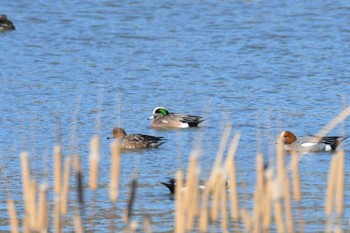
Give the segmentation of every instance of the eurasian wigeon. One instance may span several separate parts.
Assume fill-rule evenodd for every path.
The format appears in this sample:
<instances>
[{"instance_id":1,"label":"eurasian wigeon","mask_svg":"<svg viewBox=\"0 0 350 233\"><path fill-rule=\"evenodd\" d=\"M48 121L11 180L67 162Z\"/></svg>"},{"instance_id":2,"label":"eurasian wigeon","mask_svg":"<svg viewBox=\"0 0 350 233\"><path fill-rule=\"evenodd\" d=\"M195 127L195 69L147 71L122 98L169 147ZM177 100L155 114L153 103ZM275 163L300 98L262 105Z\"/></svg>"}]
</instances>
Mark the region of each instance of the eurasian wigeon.
<instances>
[{"instance_id":1,"label":"eurasian wigeon","mask_svg":"<svg viewBox=\"0 0 350 233\"><path fill-rule=\"evenodd\" d=\"M289 151L293 150L300 151L308 151L313 152L330 151L334 150L348 137L342 136L326 136L322 137L318 136L302 136L297 139L297 137L292 132L288 131L285 131L280 134L280 139L284 145L283 145L285 150Z\"/></svg>"},{"instance_id":2,"label":"eurasian wigeon","mask_svg":"<svg viewBox=\"0 0 350 233\"><path fill-rule=\"evenodd\" d=\"M155 128L170 129L176 129L192 127L198 127L198 124L204 121L203 117L191 115L187 115L175 113L171 113L166 109L163 107L156 107L153 111L153 112L152 116L147 119L153 119L151 122L151 127Z\"/></svg>"},{"instance_id":3,"label":"eurasian wigeon","mask_svg":"<svg viewBox=\"0 0 350 233\"><path fill-rule=\"evenodd\" d=\"M8 19L6 15L0 15L0 31L13 30L15 30L15 27L13 23Z\"/></svg>"},{"instance_id":4,"label":"eurasian wigeon","mask_svg":"<svg viewBox=\"0 0 350 233\"><path fill-rule=\"evenodd\" d=\"M114 138L119 144L120 148L125 149L129 149L150 148L154 148L158 147L162 144L166 142L165 141L164 137L160 137L148 135L140 134L133 134L127 135L123 128L114 128L112 132L112 137L107 137L107 139L112 139Z\"/></svg>"}]
</instances>

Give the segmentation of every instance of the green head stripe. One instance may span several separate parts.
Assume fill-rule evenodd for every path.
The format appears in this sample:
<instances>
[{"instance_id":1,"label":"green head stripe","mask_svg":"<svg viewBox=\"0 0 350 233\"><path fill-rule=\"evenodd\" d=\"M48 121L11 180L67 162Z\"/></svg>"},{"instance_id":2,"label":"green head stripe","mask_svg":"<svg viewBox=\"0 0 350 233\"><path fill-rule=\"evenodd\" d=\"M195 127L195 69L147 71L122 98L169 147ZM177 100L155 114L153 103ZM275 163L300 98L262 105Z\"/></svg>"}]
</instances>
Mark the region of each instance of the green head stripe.
<instances>
[{"instance_id":1,"label":"green head stripe","mask_svg":"<svg viewBox=\"0 0 350 233\"><path fill-rule=\"evenodd\" d=\"M161 108L159 109L158 109L160 113L164 116L168 115L170 113L165 109Z\"/></svg>"}]
</instances>

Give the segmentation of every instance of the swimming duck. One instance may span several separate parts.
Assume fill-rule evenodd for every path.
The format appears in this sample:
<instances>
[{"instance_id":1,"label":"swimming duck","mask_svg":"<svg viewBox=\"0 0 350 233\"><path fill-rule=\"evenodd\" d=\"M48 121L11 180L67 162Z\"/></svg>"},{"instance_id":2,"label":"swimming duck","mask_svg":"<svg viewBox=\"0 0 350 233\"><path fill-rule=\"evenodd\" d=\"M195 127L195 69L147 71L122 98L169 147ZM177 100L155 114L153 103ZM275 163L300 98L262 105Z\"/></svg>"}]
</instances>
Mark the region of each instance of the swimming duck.
<instances>
[{"instance_id":1,"label":"swimming duck","mask_svg":"<svg viewBox=\"0 0 350 233\"><path fill-rule=\"evenodd\" d=\"M292 150L303 151L301 150L314 152L329 151L335 150L347 137L341 136L326 136L322 137L318 136L302 136L297 139L297 137L292 132L288 131L285 131L280 134L280 139L284 145L284 149L288 151Z\"/></svg>"},{"instance_id":2,"label":"swimming duck","mask_svg":"<svg viewBox=\"0 0 350 233\"><path fill-rule=\"evenodd\" d=\"M161 184L162 184L168 188L171 194L175 194L176 183L176 179L172 178L166 178L169 180L166 182L161 182ZM205 181L200 180L199 182L198 189L203 190L206 188L204 182ZM227 191L230 191L230 184L229 180L226 180L226 187ZM183 187L183 191L184 190L187 188ZM186 182L184 179L184 183Z\"/></svg>"},{"instance_id":3,"label":"swimming duck","mask_svg":"<svg viewBox=\"0 0 350 233\"><path fill-rule=\"evenodd\" d=\"M166 109L163 107L156 107L153 111L153 112L152 116L147 119L152 119L151 123L151 127L156 128L162 128L164 129L171 128L175 129L193 127L198 127L198 124L204 121L203 117L191 115L187 115L175 113L171 113Z\"/></svg>"},{"instance_id":4,"label":"swimming duck","mask_svg":"<svg viewBox=\"0 0 350 233\"><path fill-rule=\"evenodd\" d=\"M112 137L107 137L107 139L111 139L113 138L118 141L119 144L122 149L129 149L148 148L155 148L159 146L164 143L165 143L164 138L165 137L160 137L141 134L133 134L127 135L123 128L119 128L118 127L113 129L112 133Z\"/></svg>"},{"instance_id":5,"label":"swimming duck","mask_svg":"<svg viewBox=\"0 0 350 233\"><path fill-rule=\"evenodd\" d=\"M162 184L168 188L171 194L175 194L176 183L176 179L172 178L166 178L169 180L166 182L161 182L161 184ZM201 181L199 186L197 187L202 190L206 188L205 187L202 181Z\"/></svg>"},{"instance_id":6,"label":"swimming duck","mask_svg":"<svg viewBox=\"0 0 350 233\"><path fill-rule=\"evenodd\" d=\"M0 15L0 31L13 30L15 30L15 27L13 23L8 19L6 15Z\"/></svg>"}]
</instances>

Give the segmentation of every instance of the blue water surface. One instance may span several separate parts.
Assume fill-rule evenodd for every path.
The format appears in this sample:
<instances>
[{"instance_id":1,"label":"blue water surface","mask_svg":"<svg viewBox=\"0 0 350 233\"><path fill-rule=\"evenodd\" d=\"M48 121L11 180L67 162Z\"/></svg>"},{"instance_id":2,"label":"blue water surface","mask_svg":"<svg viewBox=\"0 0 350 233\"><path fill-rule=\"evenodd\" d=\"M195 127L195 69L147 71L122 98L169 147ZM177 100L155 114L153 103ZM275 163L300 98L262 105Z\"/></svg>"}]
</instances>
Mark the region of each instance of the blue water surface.
<instances>
[{"instance_id":1,"label":"blue water surface","mask_svg":"<svg viewBox=\"0 0 350 233\"><path fill-rule=\"evenodd\" d=\"M110 229L109 213L111 206L108 196L110 153L110 141L105 140L115 126L123 127L127 133L139 133L163 136L169 140L158 149L135 151L123 154L119 202L116 206L118 218L114 223L119 231L125 226L120 218L125 207L131 176L138 175L138 186L133 218L142 229L142 218L146 214L151 218L153 232L172 232L174 223L174 201L160 183L167 177L173 177L177 169L186 169L192 148L201 148L201 175L204 180L210 173L224 127L232 125L232 134L240 131L242 135L236 156L237 174L242 205L251 209L255 184L255 155L261 151L266 161L275 162L275 143L277 135L284 130L290 130L299 135L316 133L349 104L350 78L350 1L266 1L262 0L244 1L88 1L19 1L1 3L1 14L7 14L17 27L15 31L0 33L1 64L0 75L0 153L1 175L0 210L1 232L10 230L6 199L14 198L19 218L23 217L20 153L28 150L33 176L41 183L48 183L50 188L49 199L53 205L52 182L53 146L62 143L64 155L80 155L86 188L88 183L89 165L89 144L93 134L101 135L101 157L99 187L95 192L86 190L87 207L83 217L85 228L102 232ZM305 232L319 232L325 229L324 207L329 167L332 153L306 155L300 162L303 194L302 205ZM203 116L206 120L199 129L164 131L151 129L147 120L156 106L165 106L171 111ZM349 160L346 156L346 166L343 229L349 229ZM72 210L66 228L73 229L71 218L76 212L75 182L72 176L71 199ZM349 119L342 123L329 134L350 134ZM344 141L343 147L348 153L350 141Z\"/></svg>"}]
</instances>

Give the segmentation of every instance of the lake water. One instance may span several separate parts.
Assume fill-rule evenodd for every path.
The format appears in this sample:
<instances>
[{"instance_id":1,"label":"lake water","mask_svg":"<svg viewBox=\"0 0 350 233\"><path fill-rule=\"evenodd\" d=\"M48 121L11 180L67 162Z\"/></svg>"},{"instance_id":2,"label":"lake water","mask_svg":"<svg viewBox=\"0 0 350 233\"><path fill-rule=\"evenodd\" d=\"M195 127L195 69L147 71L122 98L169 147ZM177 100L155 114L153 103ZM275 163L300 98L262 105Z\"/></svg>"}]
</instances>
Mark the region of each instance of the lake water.
<instances>
[{"instance_id":1,"label":"lake water","mask_svg":"<svg viewBox=\"0 0 350 233\"><path fill-rule=\"evenodd\" d=\"M2 63L0 71L0 142L1 180L0 231L10 230L5 199L12 197L16 202L17 210L23 218L20 154L24 149L29 152L33 174L39 181L52 183L52 150L57 141L57 122L59 117L62 143L65 155L80 154L86 183L88 183L88 159L90 138L97 133L101 136L101 158L100 187L94 194L87 190L88 205L85 218L95 217L95 231L107 231L109 226L108 213L110 206L108 199L109 167L109 141L105 140L114 126L121 126L129 133L139 133L163 136L169 140L158 149L145 150L123 154L122 161L121 191L118 209L125 209L130 178L137 173L139 186L133 219L142 224L142 215L150 215L153 232L172 232L174 203L161 183L167 177L173 177L177 169L186 168L189 156L194 147L201 147L201 178L206 179L213 164L224 127L232 124L234 133L239 131L242 135L236 158L239 192L242 197L250 197L254 191L256 154L261 150L267 162L275 160L275 141L279 131L290 130L299 135L316 133L350 103L350 1L344 1L175 1L41 1L17 1L1 3L1 14L7 14L16 26L16 31L0 33ZM300 161L303 195L302 205L306 232L319 232L325 229L324 203L331 153L320 153L307 155ZM200 129L166 131L152 130L147 119L155 106L165 106L171 111L203 116L206 120ZM349 196L350 182L348 176L350 169L348 156L346 158L344 229L350 230ZM350 134L349 119L333 130L331 134ZM350 139L343 144L346 153L350 152ZM115 224L119 230L124 226L120 220ZM246 205L250 209L253 203L247 198Z\"/></svg>"}]
</instances>

